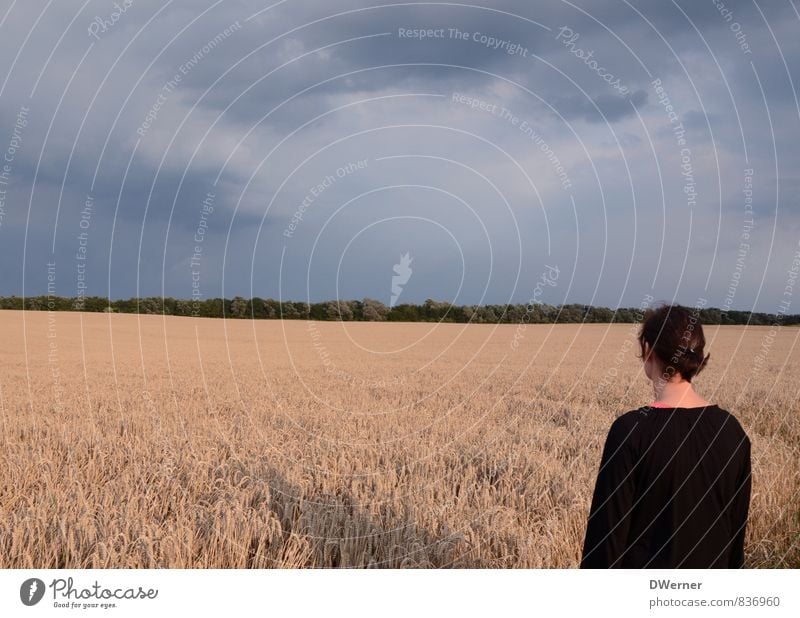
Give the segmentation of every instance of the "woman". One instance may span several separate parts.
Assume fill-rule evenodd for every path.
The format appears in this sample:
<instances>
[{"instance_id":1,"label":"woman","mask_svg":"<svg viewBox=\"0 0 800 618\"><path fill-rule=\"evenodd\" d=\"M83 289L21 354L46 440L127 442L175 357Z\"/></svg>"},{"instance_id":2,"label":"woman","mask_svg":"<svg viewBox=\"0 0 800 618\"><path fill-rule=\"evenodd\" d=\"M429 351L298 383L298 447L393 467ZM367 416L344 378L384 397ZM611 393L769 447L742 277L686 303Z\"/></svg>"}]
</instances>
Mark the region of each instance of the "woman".
<instances>
[{"instance_id":1,"label":"woman","mask_svg":"<svg viewBox=\"0 0 800 618\"><path fill-rule=\"evenodd\" d=\"M710 355L704 355L705 337L696 313L680 306L664 306L646 313L639 337L645 374L653 383L654 403L618 417L609 430L601 460L588 521L581 564L581 568L739 568L743 566L743 546L751 489L750 440L734 416L696 394L691 381L706 365Z\"/></svg>"}]
</instances>

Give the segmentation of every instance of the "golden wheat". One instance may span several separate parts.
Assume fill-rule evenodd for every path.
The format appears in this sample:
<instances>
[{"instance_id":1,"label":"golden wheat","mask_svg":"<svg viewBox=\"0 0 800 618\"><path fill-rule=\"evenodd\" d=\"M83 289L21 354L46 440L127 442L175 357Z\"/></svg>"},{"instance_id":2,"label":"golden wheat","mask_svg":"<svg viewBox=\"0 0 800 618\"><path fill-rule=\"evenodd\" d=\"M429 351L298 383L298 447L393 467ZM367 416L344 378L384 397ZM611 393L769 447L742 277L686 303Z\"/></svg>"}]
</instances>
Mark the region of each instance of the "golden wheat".
<instances>
[{"instance_id":1,"label":"golden wheat","mask_svg":"<svg viewBox=\"0 0 800 618\"><path fill-rule=\"evenodd\" d=\"M279 322L8 311L0 313L0 414L3 445L0 484L0 566L16 568L197 567L575 567L578 563L590 497L605 433L616 415L650 401L649 385L639 371L632 325L495 326L491 325ZM753 443L753 493L746 545L748 567L800 567L800 490L797 329L783 328L772 341L767 327L706 327L712 364L697 380L698 390L738 416Z\"/></svg>"}]
</instances>

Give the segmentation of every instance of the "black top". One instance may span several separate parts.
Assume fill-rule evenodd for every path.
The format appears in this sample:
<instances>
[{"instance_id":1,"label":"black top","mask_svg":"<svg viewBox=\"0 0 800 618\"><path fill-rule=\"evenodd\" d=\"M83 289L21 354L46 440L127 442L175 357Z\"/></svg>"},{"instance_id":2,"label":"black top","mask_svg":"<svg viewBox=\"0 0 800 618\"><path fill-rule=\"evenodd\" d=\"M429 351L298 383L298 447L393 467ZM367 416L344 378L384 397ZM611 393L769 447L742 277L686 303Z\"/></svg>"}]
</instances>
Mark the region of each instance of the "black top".
<instances>
[{"instance_id":1,"label":"black top","mask_svg":"<svg viewBox=\"0 0 800 618\"><path fill-rule=\"evenodd\" d=\"M649 406L625 413L614 421L609 431L603 452L589 517L580 568L739 568L743 566L743 544L751 490L750 441L739 423L731 414L715 405L695 408L658 408Z\"/></svg>"}]
</instances>

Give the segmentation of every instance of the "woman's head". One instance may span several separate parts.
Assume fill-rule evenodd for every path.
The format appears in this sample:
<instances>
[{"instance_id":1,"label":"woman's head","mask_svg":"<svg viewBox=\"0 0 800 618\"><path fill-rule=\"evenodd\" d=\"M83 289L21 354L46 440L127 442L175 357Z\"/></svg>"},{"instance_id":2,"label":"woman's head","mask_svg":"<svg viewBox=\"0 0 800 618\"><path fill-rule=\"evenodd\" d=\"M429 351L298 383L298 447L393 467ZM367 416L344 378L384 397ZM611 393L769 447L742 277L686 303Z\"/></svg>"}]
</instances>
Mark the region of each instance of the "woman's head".
<instances>
[{"instance_id":1,"label":"woman's head","mask_svg":"<svg viewBox=\"0 0 800 618\"><path fill-rule=\"evenodd\" d=\"M645 363L645 370L651 380L662 378L666 381L681 379L690 382L706 365L711 355L704 355L705 339L699 317L699 310L694 311L678 305L663 305L645 312L639 336L642 357Z\"/></svg>"}]
</instances>

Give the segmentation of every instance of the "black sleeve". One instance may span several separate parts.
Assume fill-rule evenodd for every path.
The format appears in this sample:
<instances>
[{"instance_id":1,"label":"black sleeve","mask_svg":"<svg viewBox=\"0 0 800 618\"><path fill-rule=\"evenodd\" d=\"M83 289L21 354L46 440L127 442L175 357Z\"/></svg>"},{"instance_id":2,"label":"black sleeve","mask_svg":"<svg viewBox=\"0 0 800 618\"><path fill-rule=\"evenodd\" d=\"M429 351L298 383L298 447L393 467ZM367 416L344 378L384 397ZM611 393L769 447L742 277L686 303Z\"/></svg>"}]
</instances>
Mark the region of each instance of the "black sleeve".
<instances>
[{"instance_id":1,"label":"black sleeve","mask_svg":"<svg viewBox=\"0 0 800 618\"><path fill-rule=\"evenodd\" d=\"M749 438L745 437L742 447L743 451L743 461L737 483L737 489L731 504L731 529L734 535L731 555L730 568L742 568L744 564L744 542L751 492L751 450Z\"/></svg>"},{"instance_id":2,"label":"black sleeve","mask_svg":"<svg viewBox=\"0 0 800 618\"><path fill-rule=\"evenodd\" d=\"M635 481L634 468L637 462L632 438L636 425L635 421L631 422L630 417L622 416L613 423L609 431L603 451L589 515L580 568L602 568L621 567L621 558L626 549L635 492Z\"/></svg>"}]
</instances>

